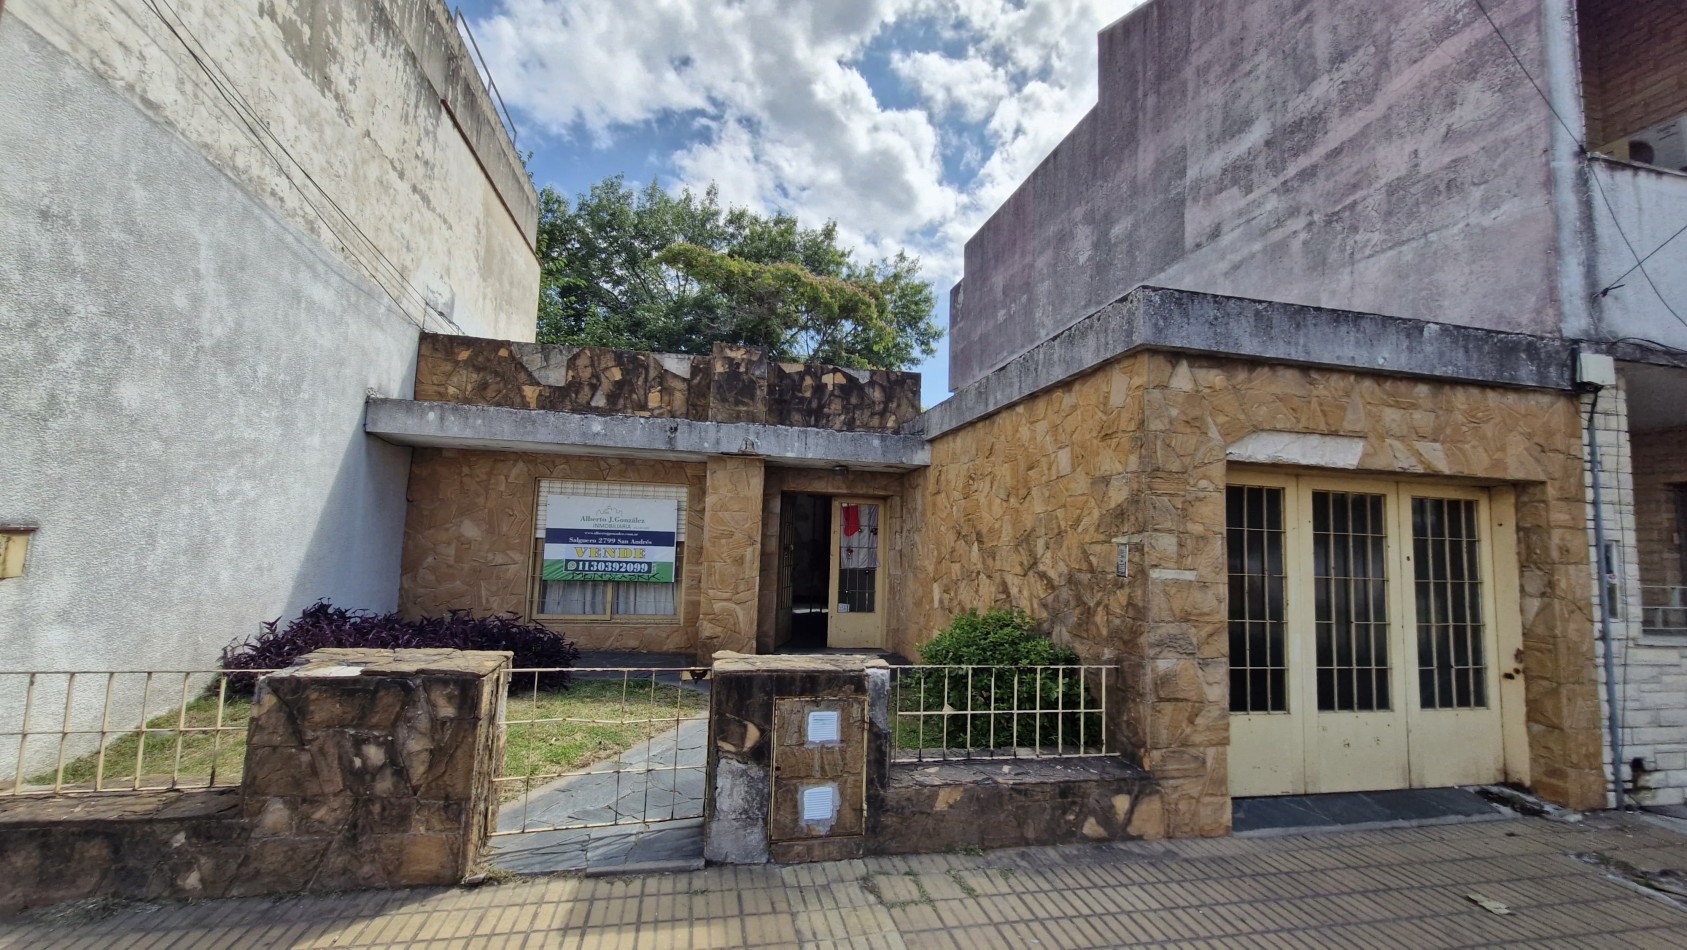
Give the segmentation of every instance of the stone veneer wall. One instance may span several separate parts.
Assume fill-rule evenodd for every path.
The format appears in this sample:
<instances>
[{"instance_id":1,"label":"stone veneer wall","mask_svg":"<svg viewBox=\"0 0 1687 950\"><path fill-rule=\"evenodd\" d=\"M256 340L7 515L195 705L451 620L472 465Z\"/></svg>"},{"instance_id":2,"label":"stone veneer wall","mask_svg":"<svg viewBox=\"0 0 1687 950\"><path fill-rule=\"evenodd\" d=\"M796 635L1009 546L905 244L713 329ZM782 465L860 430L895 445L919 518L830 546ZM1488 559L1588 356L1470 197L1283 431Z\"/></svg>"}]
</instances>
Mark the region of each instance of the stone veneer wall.
<instances>
[{"instance_id":1,"label":"stone veneer wall","mask_svg":"<svg viewBox=\"0 0 1687 950\"><path fill-rule=\"evenodd\" d=\"M793 426L853 431L894 432L919 413L919 374L769 361L759 349L716 344L710 357L513 342L423 333L419 345L414 398L418 400L602 414Z\"/></svg>"},{"instance_id":2,"label":"stone veneer wall","mask_svg":"<svg viewBox=\"0 0 1687 950\"><path fill-rule=\"evenodd\" d=\"M701 561L702 609L697 628L697 653L701 658L721 651L755 653L758 593L760 582L764 462L756 457L712 456L707 460L707 497L703 523Z\"/></svg>"},{"instance_id":3,"label":"stone veneer wall","mask_svg":"<svg viewBox=\"0 0 1687 950\"><path fill-rule=\"evenodd\" d=\"M700 603L705 497L705 467L703 463L425 448L416 448L412 459L398 608L408 616L437 615L455 608L528 615L535 529L536 483L543 478L685 485L689 488L680 616L670 623L634 623L614 621L566 621L554 625L585 649L692 652Z\"/></svg>"},{"instance_id":4,"label":"stone veneer wall","mask_svg":"<svg viewBox=\"0 0 1687 950\"><path fill-rule=\"evenodd\" d=\"M1588 569L1577 406L1565 395L1142 352L1115 361L934 440L931 469L911 475L906 511L918 540L913 557L911 614L898 647L910 647L908 631L934 629L965 608L1010 604L1028 609L1088 662L1120 663L1125 701L1113 713L1164 789L1166 835L1223 835L1230 820L1226 759L1229 737L1224 493L1228 446L1254 431L1342 434L1366 440L1358 468L1369 473L1473 477L1516 484L1527 724L1533 785L1545 797L1580 808L1601 802L1599 709L1586 581ZM1133 540L1129 578L1115 577L1116 537Z\"/></svg>"}]
</instances>

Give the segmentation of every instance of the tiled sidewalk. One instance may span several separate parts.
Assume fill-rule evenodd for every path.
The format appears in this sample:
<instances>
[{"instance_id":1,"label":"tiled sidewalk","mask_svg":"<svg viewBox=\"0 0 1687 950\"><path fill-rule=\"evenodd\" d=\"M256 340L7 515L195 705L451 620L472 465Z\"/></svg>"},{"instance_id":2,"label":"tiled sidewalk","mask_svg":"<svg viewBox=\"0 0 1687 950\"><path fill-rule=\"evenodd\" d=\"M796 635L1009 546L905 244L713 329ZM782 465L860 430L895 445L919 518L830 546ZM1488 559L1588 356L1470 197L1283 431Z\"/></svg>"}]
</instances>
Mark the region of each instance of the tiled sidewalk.
<instances>
[{"instance_id":1,"label":"tiled sidewalk","mask_svg":"<svg viewBox=\"0 0 1687 950\"><path fill-rule=\"evenodd\" d=\"M1600 867L1572 855L1593 854L1643 870L1687 867L1687 837L1640 820L1597 817L1575 826L1530 819L1388 831L1033 849L981 854L875 859L786 868L724 868L636 878L535 879L475 889L364 893L278 900L230 900L187 905L128 905L99 918L29 919L0 923L0 947L142 947L178 950L218 947L737 947L741 946L888 947L1112 947L1139 943L1184 946L1421 948L1525 943L1532 946L1687 947L1687 909L1609 879ZM1496 915L1470 901L1474 893L1509 906L1511 915Z\"/></svg>"}]
</instances>

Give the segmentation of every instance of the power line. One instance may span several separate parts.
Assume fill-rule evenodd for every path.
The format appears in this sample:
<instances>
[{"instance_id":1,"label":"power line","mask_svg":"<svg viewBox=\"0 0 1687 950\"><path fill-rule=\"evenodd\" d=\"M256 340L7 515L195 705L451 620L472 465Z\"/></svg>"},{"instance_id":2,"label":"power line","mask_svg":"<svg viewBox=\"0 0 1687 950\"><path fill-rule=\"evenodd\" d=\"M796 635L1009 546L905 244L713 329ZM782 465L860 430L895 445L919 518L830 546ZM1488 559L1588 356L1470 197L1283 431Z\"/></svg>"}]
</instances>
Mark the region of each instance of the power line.
<instances>
[{"instance_id":1,"label":"power line","mask_svg":"<svg viewBox=\"0 0 1687 950\"><path fill-rule=\"evenodd\" d=\"M1585 158L1589 153L1588 145L1563 117L1538 82L1481 0L1472 0L1520 70L1559 124L1577 145ZM1686 328L1687 322L1670 304L1644 266L1645 261L1662 249L1662 244L1650 254L1642 258L1627 235L1616 212L1597 175L1590 170L1588 177L1592 180L1612 220L1613 225L1636 263L1623 277L1639 270L1664 308ZM1619 279L1600 291L1597 296L1607 295L1623 279ZM1676 236L1687 231L1686 226Z\"/></svg>"},{"instance_id":2,"label":"power line","mask_svg":"<svg viewBox=\"0 0 1687 950\"><path fill-rule=\"evenodd\" d=\"M226 71L217 64L168 0L160 0L181 23L181 30L159 9L154 0L140 0L158 19L187 53L264 153L331 234L340 239L346 250L376 278L377 284L407 319L422 329L426 329L427 300L354 220L266 125L250 102L234 86ZM419 320L410 314L408 308L379 277L383 270L378 264L365 259L303 187L295 180L287 167L264 140L267 136L327 202L386 266L389 279L394 279L422 305L424 316Z\"/></svg>"}]
</instances>

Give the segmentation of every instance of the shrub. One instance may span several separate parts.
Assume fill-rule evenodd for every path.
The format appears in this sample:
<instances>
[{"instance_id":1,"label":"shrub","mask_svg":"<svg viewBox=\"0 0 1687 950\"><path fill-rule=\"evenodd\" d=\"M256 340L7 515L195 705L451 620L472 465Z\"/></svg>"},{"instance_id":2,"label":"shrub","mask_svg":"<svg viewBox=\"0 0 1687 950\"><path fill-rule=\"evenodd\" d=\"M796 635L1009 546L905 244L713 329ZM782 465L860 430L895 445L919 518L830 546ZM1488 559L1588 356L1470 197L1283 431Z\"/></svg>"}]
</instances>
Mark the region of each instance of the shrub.
<instances>
[{"instance_id":1,"label":"shrub","mask_svg":"<svg viewBox=\"0 0 1687 950\"><path fill-rule=\"evenodd\" d=\"M1037 671L1038 667L1079 665L1080 659L1074 650L1058 647L1036 631L1033 619L1021 609L996 608L981 614L971 610L958 616L919 650L923 665L989 667L973 670L902 669L898 686L898 709L908 711L971 711L965 716L903 717L896 744L905 748L1002 748L1014 745L1100 745L1101 727L1099 715L1058 712L1095 705L1091 691L1078 672Z\"/></svg>"},{"instance_id":2,"label":"shrub","mask_svg":"<svg viewBox=\"0 0 1687 950\"><path fill-rule=\"evenodd\" d=\"M580 653L573 642L541 625L523 622L514 614L476 616L468 610L455 610L442 617L406 619L395 613L382 614L334 607L326 601L318 601L283 627L279 619L264 624L256 636L233 642L222 651L222 667L229 671L279 669L316 650L327 648L397 649L402 648L511 651L514 668L572 667ZM539 675L537 684L544 689L566 689L571 675L565 670ZM257 676L229 676L230 685L250 690Z\"/></svg>"}]
</instances>

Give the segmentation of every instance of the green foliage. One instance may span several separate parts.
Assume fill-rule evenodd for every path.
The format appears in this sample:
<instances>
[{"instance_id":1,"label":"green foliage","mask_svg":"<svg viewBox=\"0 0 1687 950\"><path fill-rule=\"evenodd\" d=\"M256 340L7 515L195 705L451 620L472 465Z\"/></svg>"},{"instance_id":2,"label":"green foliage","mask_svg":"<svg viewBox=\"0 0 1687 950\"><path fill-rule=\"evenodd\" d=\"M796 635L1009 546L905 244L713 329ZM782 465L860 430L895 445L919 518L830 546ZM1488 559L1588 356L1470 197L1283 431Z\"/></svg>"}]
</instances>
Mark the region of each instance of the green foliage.
<instances>
[{"instance_id":1,"label":"green foliage","mask_svg":"<svg viewBox=\"0 0 1687 950\"><path fill-rule=\"evenodd\" d=\"M1036 631L1031 617L1022 610L997 608L981 614L971 610L955 618L945 629L919 649L924 666L900 670L896 704L899 712L960 712L966 715L899 716L895 743L902 748L1000 749L1019 746L1100 747L1102 734L1100 714L1071 712L1099 706L1098 698L1080 671L1047 669L1080 664L1076 651L1058 647ZM934 669L928 667L972 667L968 669Z\"/></svg>"},{"instance_id":2,"label":"green foliage","mask_svg":"<svg viewBox=\"0 0 1687 950\"><path fill-rule=\"evenodd\" d=\"M984 665L1001 666L1074 665L1080 662L1076 651L1056 647L1052 641L1036 632L1032 618L1022 610L1015 608L994 608L982 614L970 610L954 618L949 625L930 641L919 648L923 663L934 665Z\"/></svg>"},{"instance_id":3,"label":"green foliage","mask_svg":"<svg viewBox=\"0 0 1687 950\"><path fill-rule=\"evenodd\" d=\"M542 342L705 354L716 341L764 347L774 359L903 370L933 353L941 332L932 319L934 299L930 283L920 279L918 260L905 254L864 264L838 245L836 223L807 229L788 214L760 215L743 208L722 208L715 188L671 194L654 183L638 191L616 175L570 201L549 186L540 191L538 250L542 269L537 338Z\"/></svg>"}]
</instances>

